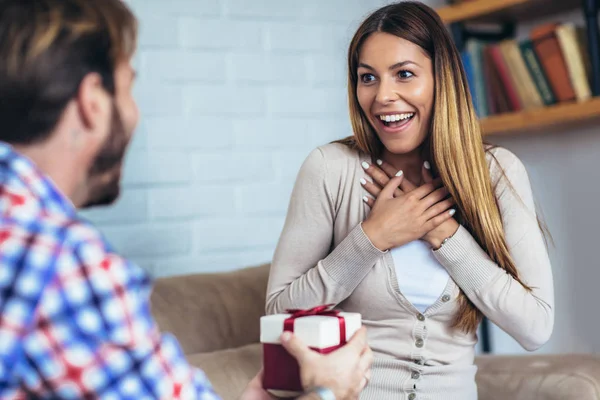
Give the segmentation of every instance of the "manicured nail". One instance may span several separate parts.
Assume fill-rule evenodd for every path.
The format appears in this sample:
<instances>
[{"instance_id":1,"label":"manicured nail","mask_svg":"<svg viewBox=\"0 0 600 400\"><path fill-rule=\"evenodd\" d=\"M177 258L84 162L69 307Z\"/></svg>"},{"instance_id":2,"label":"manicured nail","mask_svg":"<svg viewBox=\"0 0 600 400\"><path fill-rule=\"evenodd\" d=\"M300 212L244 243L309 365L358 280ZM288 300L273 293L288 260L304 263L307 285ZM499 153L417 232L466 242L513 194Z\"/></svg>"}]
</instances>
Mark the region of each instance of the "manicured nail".
<instances>
[{"instance_id":1,"label":"manicured nail","mask_svg":"<svg viewBox=\"0 0 600 400\"><path fill-rule=\"evenodd\" d=\"M283 342L287 342L291 339L292 335L288 330L281 335L281 341Z\"/></svg>"},{"instance_id":2,"label":"manicured nail","mask_svg":"<svg viewBox=\"0 0 600 400\"><path fill-rule=\"evenodd\" d=\"M399 177L403 175L403 171L401 170L399 170L396 174L396 175L394 176Z\"/></svg>"},{"instance_id":3,"label":"manicured nail","mask_svg":"<svg viewBox=\"0 0 600 400\"><path fill-rule=\"evenodd\" d=\"M451 216L455 215L456 211L455 209L451 209L449 212L450 216Z\"/></svg>"},{"instance_id":4,"label":"manicured nail","mask_svg":"<svg viewBox=\"0 0 600 400\"><path fill-rule=\"evenodd\" d=\"M424 167L428 170L432 169L431 168L431 166L429 162L427 161L424 162Z\"/></svg>"},{"instance_id":5,"label":"manicured nail","mask_svg":"<svg viewBox=\"0 0 600 400\"><path fill-rule=\"evenodd\" d=\"M383 163L383 161L379 159L377 160L376 161L377 165L381 166Z\"/></svg>"},{"instance_id":6,"label":"manicured nail","mask_svg":"<svg viewBox=\"0 0 600 400\"><path fill-rule=\"evenodd\" d=\"M367 169L371 166L366 162L362 162L362 167L365 169Z\"/></svg>"},{"instance_id":7,"label":"manicured nail","mask_svg":"<svg viewBox=\"0 0 600 400\"><path fill-rule=\"evenodd\" d=\"M364 202L368 204L369 199L367 199L369 198L365 196L362 198Z\"/></svg>"},{"instance_id":8,"label":"manicured nail","mask_svg":"<svg viewBox=\"0 0 600 400\"><path fill-rule=\"evenodd\" d=\"M367 182L366 179L362 178L361 177L360 182L362 185L366 185Z\"/></svg>"}]
</instances>

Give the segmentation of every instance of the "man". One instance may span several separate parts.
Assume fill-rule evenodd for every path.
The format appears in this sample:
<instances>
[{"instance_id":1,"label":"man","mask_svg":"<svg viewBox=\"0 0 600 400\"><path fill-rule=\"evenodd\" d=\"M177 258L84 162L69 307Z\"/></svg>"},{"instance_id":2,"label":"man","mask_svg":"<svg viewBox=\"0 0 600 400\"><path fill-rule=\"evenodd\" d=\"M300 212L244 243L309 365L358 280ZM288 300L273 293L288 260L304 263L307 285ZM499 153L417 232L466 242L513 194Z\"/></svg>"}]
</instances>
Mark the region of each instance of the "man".
<instances>
[{"instance_id":1,"label":"man","mask_svg":"<svg viewBox=\"0 0 600 400\"><path fill-rule=\"evenodd\" d=\"M94 227L77 217L76 208L112 203L118 196L123 157L138 120L138 112L131 92L135 74L130 64L136 45L136 19L120 0L0 0L0 383L0 399L14 399L28 397L46 398L217 399L202 372L187 364L175 339L160 334L150 314L148 298L150 290L149 278L142 269L117 255ZM309 349L292 336L283 338L284 345L299 360L306 399L356 397L367 382L372 356L366 342L365 333L362 329L344 348L328 356L321 356ZM269 398L256 377L242 396L247 400Z\"/></svg>"}]
</instances>

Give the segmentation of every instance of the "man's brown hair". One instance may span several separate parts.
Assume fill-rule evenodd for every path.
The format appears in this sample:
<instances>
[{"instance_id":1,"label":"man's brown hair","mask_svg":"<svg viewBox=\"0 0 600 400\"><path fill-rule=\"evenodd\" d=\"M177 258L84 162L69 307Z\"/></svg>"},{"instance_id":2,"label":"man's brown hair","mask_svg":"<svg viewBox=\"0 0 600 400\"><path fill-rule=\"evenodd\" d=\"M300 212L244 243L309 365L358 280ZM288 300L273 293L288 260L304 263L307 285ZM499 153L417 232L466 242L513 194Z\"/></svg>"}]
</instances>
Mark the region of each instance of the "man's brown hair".
<instances>
[{"instance_id":1,"label":"man's brown hair","mask_svg":"<svg viewBox=\"0 0 600 400\"><path fill-rule=\"evenodd\" d=\"M0 0L0 140L13 144L31 144L45 140L56 125L69 101L74 98L84 77L90 73L98 73L106 90L111 94L115 92L114 74L117 63L131 59L135 51L137 38L137 22L133 14L121 0Z\"/></svg>"}]
</instances>

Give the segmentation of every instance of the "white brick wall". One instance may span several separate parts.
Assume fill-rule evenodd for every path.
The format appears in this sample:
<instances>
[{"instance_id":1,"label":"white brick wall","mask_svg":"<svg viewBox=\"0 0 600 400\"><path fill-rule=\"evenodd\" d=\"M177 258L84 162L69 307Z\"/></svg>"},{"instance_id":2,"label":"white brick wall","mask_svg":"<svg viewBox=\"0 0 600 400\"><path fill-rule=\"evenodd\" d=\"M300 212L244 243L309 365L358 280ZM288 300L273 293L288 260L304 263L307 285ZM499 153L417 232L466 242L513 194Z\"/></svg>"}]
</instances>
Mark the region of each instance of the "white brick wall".
<instances>
[{"instance_id":1,"label":"white brick wall","mask_svg":"<svg viewBox=\"0 0 600 400\"><path fill-rule=\"evenodd\" d=\"M313 147L349 134L345 105L345 56L347 40L366 12L390 0L125 0L132 4L141 21L140 50L136 60L141 75L135 91L143 116L126 165L124 195L114 207L83 213L97 223L119 250L158 276L234 269L269 260L282 225L291 187L300 164ZM586 294L595 292L598 273L594 250L596 233L582 234L580 220L596 215L594 196L583 196L576 207L563 207L560 196L578 191L580 181L570 177L591 175L595 170L594 148L600 148L592 126L586 131L570 132L569 145L577 151L565 152L564 131L538 142L508 137L501 142L519 155L531 169L530 175L556 176L557 165L566 167L547 189L539 178L532 181L557 244L553 261L556 275L557 321L553 339L543 352L599 352L598 321L592 317L594 304ZM523 351L499 329L494 329L495 351L512 353ZM447 0L428 0L431 6L441 6ZM581 295L573 297L572 287L584 288Z\"/></svg>"},{"instance_id":2,"label":"white brick wall","mask_svg":"<svg viewBox=\"0 0 600 400\"><path fill-rule=\"evenodd\" d=\"M381 0L127 0L140 19L140 46L135 62L140 74L134 92L142 112L142 120L125 166L123 196L115 206L84 212L85 216L97 223L117 249L158 276L234 269L270 260L282 226L295 176L302 161L314 147L350 134L347 114L345 56L349 40L359 22L369 10L380 4Z\"/></svg>"}]
</instances>

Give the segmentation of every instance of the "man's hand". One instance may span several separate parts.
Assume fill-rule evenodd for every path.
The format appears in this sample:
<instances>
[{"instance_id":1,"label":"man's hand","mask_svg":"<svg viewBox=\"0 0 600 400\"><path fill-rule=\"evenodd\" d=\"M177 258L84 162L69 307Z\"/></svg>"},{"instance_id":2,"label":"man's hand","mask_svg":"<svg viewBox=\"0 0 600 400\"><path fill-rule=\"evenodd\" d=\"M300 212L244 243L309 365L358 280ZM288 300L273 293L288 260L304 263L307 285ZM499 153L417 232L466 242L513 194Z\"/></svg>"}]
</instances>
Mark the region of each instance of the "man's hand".
<instances>
[{"instance_id":1,"label":"man's hand","mask_svg":"<svg viewBox=\"0 0 600 400\"><path fill-rule=\"evenodd\" d=\"M366 328L362 327L345 346L327 355L322 355L310 349L295 336L286 331L282 336L282 344L290 354L296 358L299 364L302 384L305 390L318 386L325 387L332 390L338 400L345 400L356 399L367 384L370 378L373 358L372 352L367 343Z\"/></svg>"}]
</instances>

